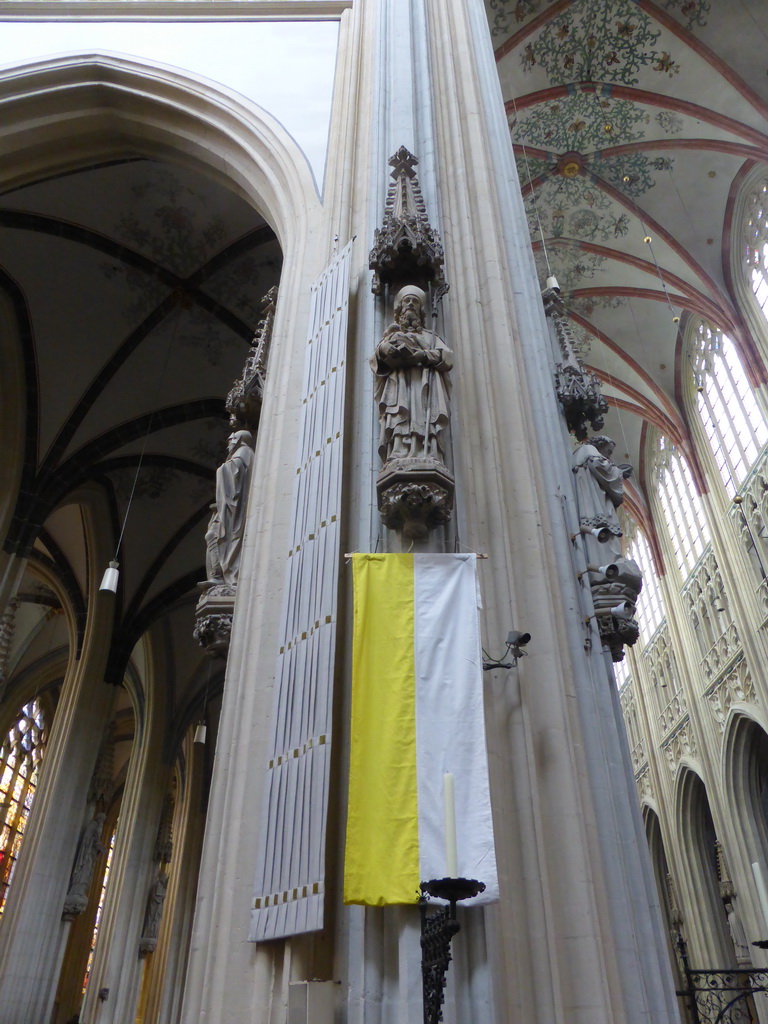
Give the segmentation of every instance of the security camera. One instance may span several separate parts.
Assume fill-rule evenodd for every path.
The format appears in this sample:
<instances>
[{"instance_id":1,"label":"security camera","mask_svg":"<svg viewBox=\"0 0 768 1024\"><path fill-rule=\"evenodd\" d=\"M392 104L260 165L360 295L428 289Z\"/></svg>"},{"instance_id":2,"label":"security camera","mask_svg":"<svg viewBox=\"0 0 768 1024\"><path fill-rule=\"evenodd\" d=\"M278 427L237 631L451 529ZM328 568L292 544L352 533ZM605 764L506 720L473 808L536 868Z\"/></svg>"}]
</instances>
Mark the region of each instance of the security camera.
<instances>
[{"instance_id":1,"label":"security camera","mask_svg":"<svg viewBox=\"0 0 768 1024\"><path fill-rule=\"evenodd\" d=\"M587 566L588 571L601 574L609 581L614 580L619 576L619 566L615 563L610 563L600 566L589 563Z\"/></svg>"},{"instance_id":2,"label":"security camera","mask_svg":"<svg viewBox=\"0 0 768 1024\"><path fill-rule=\"evenodd\" d=\"M610 608L600 609L596 609L596 615L601 616L612 616L621 619L628 619L632 618L635 612L635 605L628 601L624 601Z\"/></svg>"},{"instance_id":3,"label":"security camera","mask_svg":"<svg viewBox=\"0 0 768 1024\"><path fill-rule=\"evenodd\" d=\"M517 631L509 631L507 639L507 646L512 647L522 647L527 645L531 639L531 635L528 633Z\"/></svg>"},{"instance_id":4,"label":"security camera","mask_svg":"<svg viewBox=\"0 0 768 1024\"><path fill-rule=\"evenodd\" d=\"M581 526L579 531L583 534L595 537L599 543L607 543L610 539L612 535L610 530L604 526L591 528L587 526Z\"/></svg>"}]
</instances>

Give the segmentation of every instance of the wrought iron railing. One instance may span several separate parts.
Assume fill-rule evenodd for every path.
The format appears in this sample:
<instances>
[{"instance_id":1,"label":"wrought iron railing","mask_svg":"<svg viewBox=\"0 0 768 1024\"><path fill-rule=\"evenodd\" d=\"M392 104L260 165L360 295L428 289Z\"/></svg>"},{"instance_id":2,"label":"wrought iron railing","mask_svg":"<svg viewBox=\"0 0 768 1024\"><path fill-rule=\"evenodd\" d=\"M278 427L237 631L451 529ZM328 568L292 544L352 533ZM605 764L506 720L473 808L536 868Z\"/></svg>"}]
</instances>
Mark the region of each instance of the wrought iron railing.
<instances>
[{"instance_id":1,"label":"wrought iron railing","mask_svg":"<svg viewBox=\"0 0 768 1024\"><path fill-rule=\"evenodd\" d=\"M687 946L682 936L678 936L676 943L686 988L676 993L684 999L692 1024L756 1024L760 1020L765 1020L768 1012L768 969L747 967L717 969L691 968L688 961Z\"/></svg>"}]
</instances>

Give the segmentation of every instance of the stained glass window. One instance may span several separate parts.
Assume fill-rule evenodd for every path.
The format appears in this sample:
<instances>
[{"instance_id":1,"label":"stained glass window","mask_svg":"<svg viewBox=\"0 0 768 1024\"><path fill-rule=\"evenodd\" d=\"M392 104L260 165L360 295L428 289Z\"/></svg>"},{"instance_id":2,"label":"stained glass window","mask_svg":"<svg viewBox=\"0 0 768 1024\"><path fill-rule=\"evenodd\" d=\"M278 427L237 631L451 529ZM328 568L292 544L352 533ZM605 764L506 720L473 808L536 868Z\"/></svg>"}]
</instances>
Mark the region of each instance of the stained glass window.
<instances>
[{"instance_id":1,"label":"stained glass window","mask_svg":"<svg viewBox=\"0 0 768 1024\"><path fill-rule=\"evenodd\" d=\"M662 436L659 440L659 446L656 463L657 473L657 493L663 516L666 522L674 554L683 579L687 580L709 541L710 537L701 502L696 492L688 465L667 437Z\"/></svg>"},{"instance_id":2,"label":"stained glass window","mask_svg":"<svg viewBox=\"0 0 768 1024\"><path fill-rule=\"evenodd\" d=\"M731 340L719 330L702 321L694 329L692 358L696 378L698 409L721 476L729 494L732 498L768 440L768 428L745 374L735 346Z\"/></svg>"},{"instance_id":3,"label":"stained glass window","mask_svg":"<svg viewBox=\"0 0 768 1024\"><path fill-rule=\"evenodd\" d=\"M2 826L0 837L0 915L3 910L8 891L11 884L24 834L26 824L33 800L46 739L46 725L41 707L36 699L23 707L14 725L0 745L0 822Z\"/></svg>"}]
</instances>

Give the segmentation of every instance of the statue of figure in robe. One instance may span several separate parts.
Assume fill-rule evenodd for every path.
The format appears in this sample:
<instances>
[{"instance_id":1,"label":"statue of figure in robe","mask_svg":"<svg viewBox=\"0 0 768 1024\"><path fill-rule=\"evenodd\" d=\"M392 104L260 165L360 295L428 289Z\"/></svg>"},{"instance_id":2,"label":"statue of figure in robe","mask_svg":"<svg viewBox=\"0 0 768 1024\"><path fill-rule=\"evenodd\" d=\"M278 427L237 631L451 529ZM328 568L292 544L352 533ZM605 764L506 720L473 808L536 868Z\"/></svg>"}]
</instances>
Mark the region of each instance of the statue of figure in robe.
<instances>
[{"instance_id":1,"label":"statue of figure in robe","mask_svg":"<svg viewBox=\"0 0 768 1024\"><path fill-rule=\"evenodd\" d=\"M216 476L216 501L211 507L213 511L206 534L206 559L207 581L210 585L236 585L240 565L250 471L253 454L253 436L249 430L239 430L230 435L228 442L228 455L224 463L218 468Z\"/></svg>"},{"instance_id":2,"label":"statue of figure in robe","mask_svg":"<svg viewBox=\"0 0 768 1024\"><path fill-rule=\"evenodd\" d=\"M149 939L157 939L168 883L168 875L161 870L150 890L148 899L142 938Z\"/></svg>"},{"instance_id":3,"label":"statue of figure in robe","mask_svg":"<svg viewBox=\"0 0 768 1024\"><path fill-rule=\"evenodd\" d=\"M727 917L728 925L738 966L748 968L753 966L745 930L735 906L735 900L734 895L724 899L724 907Z\"/></svg>"},{"instance_id":4,"label":"statue of figure in robe","mask_svg":"<svg viewBox=\"0 0 768 1024\"><path fill-rule=\"evenodd\" d=\"M86 827L79 842L71 877L69 890L67 894L68 901L74 898L81 899L87 898L96 859L99 855L105 852L105 848L101 841L101 837L105 819L105 813L98 813L89 823Z\"/></svg>"},{"instance_id":5,"label":"statue of figure in robe","mask_svg":"<svg viewBox=\"0 0 768 1024\"><path fill-rule=\"evenodd\" d=\"M452 353L437 334L426 329L425 294L419 287L406 286L397 293L394 309L394 322L386 330L371 359L371 364L375 377L374 391L379 414L380 432L379 454L385 463L395 460L431 460L444 464L445 445L444 434L450 418L450 382L448 373L452 367Z\"/></svg>"},{"instance_id":6,"label":"statue of figure in robe","mask_svg":"<svg viewBox=\"0 0 768 1024\"><path fill-rule=\"evenodd\" d=\"M624 501L623 481L633 473L630 465L616 465L611 459L616 443L606 435L596 435L575 449L572 464L576 480L576 491L580 525L593 529L607 528L612 536L604 545L587 534L587 550L594 551L600 561L605 562L608 554L621 556L620 540L622 533L616 510Z\"/></svg>"},{"instance_id":7,"label":"statue of figure in robe","mask_svg":"<svg viewBox=\"0 0 768 1024\"><path fill-rule=\"evenodd\" d=\"M612 460L615 444L612 439L598 434L574 449L572 465L574 474L579 521L588 570L588 577L602 641L610 648L614 662L623 659L623 648L636 642L640 631L634 617L635 605L642 586L642 575L635 561L622 555L621 542L622 532L616 510L624 501L624 482L632 473L632 466L615 464ZM599 531L598 537L590 531Z\"/></svg>"}]
</instances>

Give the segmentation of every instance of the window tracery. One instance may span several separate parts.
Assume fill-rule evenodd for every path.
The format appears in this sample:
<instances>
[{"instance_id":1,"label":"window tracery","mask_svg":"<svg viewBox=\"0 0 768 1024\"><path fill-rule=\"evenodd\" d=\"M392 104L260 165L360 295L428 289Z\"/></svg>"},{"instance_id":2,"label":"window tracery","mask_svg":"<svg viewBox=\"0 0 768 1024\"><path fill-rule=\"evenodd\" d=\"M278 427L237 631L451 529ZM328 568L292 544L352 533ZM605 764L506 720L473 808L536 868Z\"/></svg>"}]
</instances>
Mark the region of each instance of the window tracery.
<instances>
[{"instance_id":1,"label":"window tracery","mask_svg":"<svg viewBox=\"0 0 768 1024\"><path fill-rule=\"evenodd\" d=\"M743 227L746 263L749 273L751 286L757 302L764 316L768 321L768 179L763 179L747 197Z\"/></svg>"},{"instance_id":2,"label":"window tracery","mask_svg":"<svg viewBox=\"0 0 768 1024\"><path fill-rule=\"evenodd\" d=\"M637 563L641 570L643 578L643 586L637 601L637 616L643 646L647 645L665 618L665 614L660 587L649 545L643 533L639 529L625 530L624 534L630 538L627 547L627 555Z\"/></svg>"},{"instance_id":3,"label":"window tracery","mask_svg":"<svg viewBox=\"0 0 768 1024\"><path fill-rule=\"evenodd\" d=\"M14 724L0 746L0 823L2 827L0 834L0 915L2 913L22 842L28 816L32 805L45 746L47 725L41 705L36 698L23 706Z\"/></svg>"},{"instance_id":4,"label":"window tracery","mask_svg":"<svg viewBox=\"0 0 768 1024\"><path fill-rule=\"evenodd\" d=\"M697 390L697 407L722 480L729 496L733 497L768 441L768 427L747 379L735 346L729 337L702 319L696 326L691 337L691 356Z\"/></svg>"},{"instance_id":5,"label":"window tracery","mask_svg":"<svg viewBox=\"0 0 768 1024\"><path fill-rule=\"evenodd\" d=\"M696 492L688 465L667 437L661 436L656 454L657 494L662 513L667 525L675 558L683 580L689 578L711 540L701 501Z\"/></svg>"}]
</instances>

